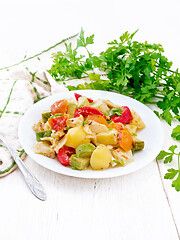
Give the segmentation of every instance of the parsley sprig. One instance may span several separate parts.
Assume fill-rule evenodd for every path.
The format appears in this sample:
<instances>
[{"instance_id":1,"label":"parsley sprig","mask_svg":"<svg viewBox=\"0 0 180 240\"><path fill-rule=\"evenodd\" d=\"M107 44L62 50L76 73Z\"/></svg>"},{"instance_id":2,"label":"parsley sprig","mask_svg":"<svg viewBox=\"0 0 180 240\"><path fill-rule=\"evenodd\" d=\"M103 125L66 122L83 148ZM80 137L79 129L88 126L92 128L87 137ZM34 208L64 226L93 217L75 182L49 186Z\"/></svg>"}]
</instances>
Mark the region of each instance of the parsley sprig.
<instances>
[{"instance_id":1,"label":"parsley sprig","mask_svg":"<svg viewBox=\"0 0 180 240\"><path fill-rule=\"evenodd\" d=\"M165 164L170 163L172 162L173 158L177 157L178 159L178 169L171 168L167 170L167 172L164 177L165 179L169 179L173 180L173 181L172 182L172 187L173 187L177 190L175 191L180 191L180 150L179 153L176 153L175 150L177 150L177 145L173 145L167 150L169 150L168 152L164 151L164 150L160 152L158 156L157 155L157 160L163 160L164 158L164 162ZM173 179L176 179L174 180Z\"/></svg>"},{"instance_id":2,"label":"parsley sprig","mask_svg":"<svg viewBox=\"0 0 180 240\"><path fill-rule=\"evenodd\" d=\"M175 187L176 191L180 191L180 149L178 149L177 145L173 145L168 148L169 152L163 150L158 154L157 159L158 160L163 160L164 158L164 162L165 164L170 163L174 160L172 159L178 159L178 169L174 169L174 168L167 169L167 172L164 177L166 179L171 179L171 180L177 177L176 179L172 181L172 187ZM180 125L177 125L173 130L171 136L172 137L176 139L176 140L180 140ZM179 150L179 154L178 152Z\"/></svg>"}]
</instances>

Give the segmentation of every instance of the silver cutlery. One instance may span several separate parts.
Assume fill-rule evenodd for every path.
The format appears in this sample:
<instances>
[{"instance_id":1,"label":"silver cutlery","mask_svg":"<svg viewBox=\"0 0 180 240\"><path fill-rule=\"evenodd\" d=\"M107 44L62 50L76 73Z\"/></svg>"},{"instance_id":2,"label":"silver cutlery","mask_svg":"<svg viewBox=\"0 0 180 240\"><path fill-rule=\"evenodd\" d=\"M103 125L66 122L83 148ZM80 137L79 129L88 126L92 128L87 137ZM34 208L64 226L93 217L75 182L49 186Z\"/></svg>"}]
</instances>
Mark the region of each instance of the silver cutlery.
<instances>
[{"instance_id":1,"label":"silver cutlery","mask_svg":"<svg viewBox=\"0 0 180 240\"><path fill-rule=\"evenodd\" d=\"M37 178L33 176L33 175L28 169L23 162L16 152L10 145L7 141L3 133L0 132L0 138L9 151L11 155L16 163L25 179L26 182L33 194L39 199L43 201L45 201L47 198L46 192L41 184L37 179Z\"/></svg>"}]
</instances>

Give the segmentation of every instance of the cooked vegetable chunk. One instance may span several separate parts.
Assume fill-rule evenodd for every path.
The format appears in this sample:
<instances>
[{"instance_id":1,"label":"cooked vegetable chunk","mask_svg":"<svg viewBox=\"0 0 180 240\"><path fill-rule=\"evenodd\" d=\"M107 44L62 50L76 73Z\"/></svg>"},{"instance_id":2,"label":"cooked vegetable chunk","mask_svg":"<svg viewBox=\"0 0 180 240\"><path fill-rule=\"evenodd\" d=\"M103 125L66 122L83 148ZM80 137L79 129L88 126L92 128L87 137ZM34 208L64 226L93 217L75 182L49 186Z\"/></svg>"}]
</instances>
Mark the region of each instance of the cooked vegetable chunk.
<instances>
[{"instance_id":1,"label":"cooked vegetable chunk","mask_svg":"<svg viewBox=\"0 0 180 240\"><path fill-rule=\"evenodd\" d=\"M74 95L77 101L78 101L79 98L83 96L77 93L74 93ZM90 104L91 103L94 101L90 98L87 98Z\"/></svg>"},{"instance_id":2,"label":"cooked vegetable chunk","mask_svg":"<svg viewBox=\"0 0 180 240\"><path fill-rule=\"evenodd\" d=\"M65 144L67 140L67 135L65 135L65 136L58 141L59 140L54 139L54 145L53 143L52 147L56 153L58 153L60 148L62 148Z\"/></svg>"},{"instance_id":3,"label":"cooked vegetable chunk","mask_svg":"<svg viewBox=\"0 0 180 240\"><path fill-rule=\"evenodd\" d=\"M32 126L34 127L32 127L35 132L45 131L44 130L44 125L45 125L42 119L40 120L39 120Z\"/></svg>"},{"instance_id":4,"label":"cooked vegetable chunk","mask_svg":"<svg viewBox=\"0 0 180 240\"><path fill-rule=\"evenodd\" d=\"M112 131L104 132L97 134L96 139L99 144L109 145L113 145L117 144L117 130L115 129L110 130Z\"/></svg>"},{"instance_id":5,"label":"cooked vegetable chunk","mask_svg":"<svg viewBox=\"0 0 180 240\"><path fill-rule=\"evenodd\" d=\"M94 102L93 107L97 109L103 113L103 114L107 114L109 110L108 106L107 105L104 101L105 100L99 99L95 101Z\"/></svg>"},{"instance_id":6,"label":"cooked vegetable chunk","mask_svg":"<svg viewBox=\"0 0 180 240\"><path fill-rule=\"evenodd\" d=\"M48 121L48 122L52 129L56 131L60 131L66 126L67 122L67 121L69 117L66 113L65 115L59 116L53 118L49 118Z\"/></svg>"},{"instance_id":7,"label":"cooked vegetable chunk","mask_svg":"<svg viewBox=\"0 0 180 240\"><path fill-rule=\"evenodd\" d=\"M132 152L131 150L127 152L126 152L123 150L119 148L118 148L112 152L115 159L123 166L125 166L134 160L133 157Z\"/></svg>"},{"instance_id":8,"label":"cooked vegetable chunk","mask_svg":"<svg viewBox=\"0 0 180 240\"><path fill-rule=\"evenodd\" d=\"M88 120L94 120L96 122L100 124L104 124L106 127L108 124L106 120L103 116L97 115L88 115Z\"/></svg>"},{"instance_id":9,"label":"cooked vegetable chunk","mask_svg":"<svg viewBox=\"0 0 180 240\"><path fill-rule=\"evenodd\" d=\"M63 147L59 149L57 156L60 163L65 166L69 166L70 160L71 155L75 153L75 149L70 147L64 146Z\"/></svg>"},{"instance_id":10,"label":"cooked vegetable chunk","mask_svg":"<svg viewBox=\"0 0 180 240\"><path fill-rule=\"evenodd\" d=\"M55 158L55 151L51 148L50 144L49 144L45 142L36 142L33 147L34 148L34 152L37 154L41 154L48 157L53 158Z\"/></svg>"},{"instance_id":11,"label":"cooked vegetable chunk","mask_svg":"<svg viewBox=\"0 0 180 240\"><path fill-rule=\"evenodd\" d=\"M84 143L86 144L79 145L76 149L77 158L78 157L87 157L87 158L91 156L92 152L95 150L95 146L93 144L89 143Z\"/></svg>"},{"instance_id":12,"label":"cooked vegetable chunk","mask_svg":"<svg viewBox=\"0 0 180 240\"><path fill-rule=\"evenodd\" d=\"M51 116L51 112L49 111L46 111L42 112L41 116L42 114L42 119L45 124L47 122L49 117Z\"/></svg>"},{"instance_id":13,"label":"cooked vegetable chunk","mask_svg":"<svg viewBox=\"0 0 180 240\"><path fill-rule=\"evenodd\" d=\"M36 135L36 139L38 142L41 141L41 138L48 137L50 137L52 132L51 130L47 130L49 131L45 131L37 132Z\"/></svg>"},{"instance_id":14,"label":"cooked vegetable chunk","mask_svg":"<svg viewBox=\"0 0 180 240\"><path fill-rule=\"evenodd\" d=\"M50 127L48 120L45 124L44 122L44 131L52 130L51 129L51 125Z\"/></svg>"},{"instance_id":15,"label":"cooked vegetable chunk","mask_svg":"<svg viewBox=\"0 0 180 240\"><path fill-rule=\"evenodd\" d=\"M106 169L108 168L110 163L111 163L112 157L110 150L104 145L102 144L100 144L93 152L90 159L90 164L93 169L98 170L102 169Z\"/></svg>"},{"instance_id":16,"label":"cooked vegetable chunk","mask_svg":"<svg viewBox=\"0 0 180 240\"><path fill-rule=\"evenodd\" d=\"M121 147L124 151L128 152L127 151L131 150L133 141L132 140L132 136L128 129L123 129L122 131L121 129L118 135L118 143L119 147Z\"/></svg>"},{"instance_id":17,"label":"cooked vegetable chunk","mask_svg":"<svg viewBox=\"0 0 180 240\"><path fill-rule=\"evenodd\" d=\"M93 107L88 106L84 106L79 108L75 111L74 117L79 117L81 114L84 118L85 117L89 115L99 115L104 116L102 112L97 109Z\"/></svg>"},{"instance_id":18,"label":"cooked vegetable chunk","mask_svg":"<svg viewBox=\"0 0 180 240\"><path fill-rule=\"evenodd\" d=\"M82 115L80 115L80 116L76 118L72 118L68 119L67 123L67 127L81 127L83 124L84 119Z\"/></svg>"},{"instance_id":19,"label":"cooked vegetable chunk","mask_svg":"<svg viewBox=\"0 0 180 240\"><path fill-rule=\"evenodd\" d=\"M134 150L137 151L142 150L144 147L144 141L143 141L139 139L135 136L133 136L133 142Z\"/></svg>"},{"instance_id":20,"label":"cooked vegetable chunk","mask_svg":"<svg viewBox=\"0 0 180 240\"><path fill-rule=\"evenodd\" d=\"M108 132L109 131L107 127L103 124L101 124L93 120L90 120L88 123L90 128L93 133L95 133Z\"/></svg>"},{"instance_id":21,"label":"cooked vegetable chunk","mask_svg":"<svg viewBox=\"0 0 180 240\"><path fill-rule=\"evenodd\" d=\"M126 124L124 128L127 128L132 135L136 134L137 130L137 126L128 124Z\"/></svg>"},{"instance_id":22,"label":"cooked vegetable chunk","mask_svg":"<svg viewBox=\"0 0 180 240\"><path fill-rule=\"evenodd\" d=\"M131 110L131 111L133 118L130 122L130 124L137 126L137 128L141 129L145 128L145 125L138 113L132 109Z\"/></svg>"},{"instance_id":23,"label":"cooked vegetable chunk","mask_svg":"<svg viewBox=\"0 0 180 240\"><path fill-rule=\"evenodd\" d=\"M90 142L90 140L88 139L86 139L86 134L83 129L82 127L76 127L69 129L67 135L67 140L65 145L67 145L67 146L75 148L82 144Z\"/></svg>"},{"instance_id":24,"label":"cooked vegetable chunk","mask_svg":"<svg viewBox=\"0 0 180 240\"><path fill-rule=\"evenodd\" d=\"M120 116L122 115L123 110L120 108L111 108L108 113L108 116L111 117L115 115Z\"/></svg>"},{"instance_id":25,"label":"cooked vegetable chunk","mask_svg":"<svg viewBox=\"0 0 180 240\"><path fill-rule=\"evenodd\" d=\"M83 170L87 168L88 167L90 162L90 158L83 158L77 157L73 155L72 154L70 161L70 165L75 168L79 170Z\"/></svg>"},{"instance_id":26,"label":"cooked vegetable chunk","mask_svg":"<svg viewBox=\"0 0 180 240\"><path fill-rule=\"evenodd\" d=\"M69 98L68 104L67 115L68 113L70 118L74 117L74 115L77 105L76 106L76 102L72 97L70 100Z\"/></svg>"},{"instance_id":27,"label":"cooked vegetable chunk","mask_svg":"<svg viewBox=\"0 0 180 240\"><path fill-rule=\"evenodd\" d=\"M113 116L111 119L116 123L121 122L123 124L129 123L133 118L132 114L130 110L127 106L122 106L121 109L123 110L120 116Z\"/></svg>"},{"instance_id":28,"label":"cooked vegetable chunk","mask_svg":"<svg viewBox=\"0 0 180 240\"><path fill-rule=\"evenodd\" d=\"M54 103L51 107L51 111L52 115L54 115L58 113L62 113L63 114L67 112L68 107L68 103L66 99L62 99L64 100L60 100Z\"/></svg>"},{"instance_id":29,"label":"cooked vegetable chunk","mask_svg":"<svg viewBox=\"0 0 180 240\"><path fill-rule=\"evenodd\" d=\"M89 106L90 104L88 100L85 96L82 96L78 98L78 100L77 107L84 106Z\"/></svg>"}]
</instances>

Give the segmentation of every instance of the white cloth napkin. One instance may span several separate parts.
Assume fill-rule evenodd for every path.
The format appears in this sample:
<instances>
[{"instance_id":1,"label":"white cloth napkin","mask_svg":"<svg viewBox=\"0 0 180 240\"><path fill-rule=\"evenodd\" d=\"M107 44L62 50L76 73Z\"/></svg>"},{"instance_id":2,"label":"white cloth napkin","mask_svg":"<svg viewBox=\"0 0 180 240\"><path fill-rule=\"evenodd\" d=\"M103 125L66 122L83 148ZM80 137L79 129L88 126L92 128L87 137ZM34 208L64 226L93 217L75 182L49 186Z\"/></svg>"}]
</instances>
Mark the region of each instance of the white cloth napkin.
<instances>
[{"instance_id":1,"label":"white cloth napkin","mask_svg":"<svg viewBox=\"0 0 180 240\"><path fill-rule=\"evenodd\" d=\"M25 155L24 151L23 151L18 139L18 127L20 120L22 116L33 104L37 100L44 97L48 96L52 94L63 92L68 90L64 85L55 81L47 71L41 70L36 73L35 76L28 70L24 68L19 68L11 74L8 79L1 79L0 82L0 131L4 133L7 139L13 148L17 150L22 159L24 159ZM2 142L0 142L0 177L7 175L11 172L16 168L16 164L14 162L7 149L4 147Z\"/></svg>"}]
</instances>

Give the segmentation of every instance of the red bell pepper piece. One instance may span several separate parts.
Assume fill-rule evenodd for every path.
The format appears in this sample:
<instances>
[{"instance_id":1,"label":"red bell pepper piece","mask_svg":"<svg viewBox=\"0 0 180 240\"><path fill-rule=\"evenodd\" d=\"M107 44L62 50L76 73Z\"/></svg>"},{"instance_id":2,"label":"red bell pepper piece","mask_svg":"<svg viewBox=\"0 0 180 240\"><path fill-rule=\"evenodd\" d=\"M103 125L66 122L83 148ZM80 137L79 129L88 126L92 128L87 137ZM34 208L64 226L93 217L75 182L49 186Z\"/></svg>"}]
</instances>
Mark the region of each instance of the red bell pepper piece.
<instances>
[{"instance_id":1,"label":"red bell pepper piece","mask_svg":"<svg viewBox=\"0 0 180 240\"><path fill-rule=\"evenodd\" d=\"M74 95L77 101L78 101L79 98L83 96L82 95L75 93L74 94ZM87 99L89 102L90 103L94 102L91 98L87 98Z\"/></svg>"},{"instance_id":2,"label":"red bell pepper piece","mask_svg":"<svg viewBox=\"0 0 180 240\"><path fill-rule=\"evenodd\" d=\"M95 108L87 106L83 106L85 107L81 107L76 110L74 114L74 117L79 117L81 115L84 117L90 115L100 115L104 117L104 114Z\"/></svg>"},{"instance_id":3,"label":"red bell pepper piece","mask_svg":"<svg viewBox=\"0 0 180 240\"><path fill-rule=\"evenodd\" d=\"M114 116L111 118L113 122L114 121L115 123L122 122L120 123L125 124L129 122L133 119L133 117L130 110L127 106L122 106L121 108L123 111L121 116Z\"/></svg>"},{"instance_id":4,"label":"red bell pepper piece","mask_svg":"<svg viewBox=\"0 0 180 240\"><path fill-rule=\"evenodd\" d=\"M75 154L75 149L67 146L63 146L63 147L59 149L57 156L60 163L65 166L69 166L70 158L72 154Z\"/></svg>"},{"instance_id":5,"label":"red bell pepper piece","mask_svg":"<svg viewBox=\"0 0 180 240\"><path fill-rule=\"evenodd\" d=\"M66 123L68 119L69 118L67 114L60 116L58 116L53 118L49 118L48 121L49 124L53 130L57 131L61 131L66 125Z\"/></svg>"}]
</instances>

